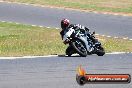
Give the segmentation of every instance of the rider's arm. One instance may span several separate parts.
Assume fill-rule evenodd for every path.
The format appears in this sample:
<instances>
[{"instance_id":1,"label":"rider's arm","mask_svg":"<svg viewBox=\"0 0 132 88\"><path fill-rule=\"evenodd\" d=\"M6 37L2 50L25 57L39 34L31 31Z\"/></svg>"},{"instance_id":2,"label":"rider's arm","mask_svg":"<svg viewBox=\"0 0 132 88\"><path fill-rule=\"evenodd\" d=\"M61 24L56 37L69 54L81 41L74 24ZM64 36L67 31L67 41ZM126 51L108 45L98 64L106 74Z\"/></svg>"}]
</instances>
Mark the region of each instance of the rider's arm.
<instances>
[{"instance_id":1,"label":"rider's arm","mask_svg":"<svg viewBox=\"0 0 132 88\"><path fill-rule=\"evenodd\" d=\"M76 31L72 28L71 27L68 31L68 33L67 31L63 37L63 41L65 42L65 41L70 39L67 39L71 37L69 36L71 36L73 32L74 32Z\"/></svg>"},{"instance_id":2,"label":"rider's arm","mask_svg":"<svg viewBox=\"0 0 132 88\"><path fill-rule=\"evenodd\" d=\"M60 33L62 40L63 40L64 33L63 29Z\"/></svg>"},{"instance_id":3,"label":"rider's arm","mask_svg":"<svg viewBox=\"0 0 132 88\"><path fill-rule=\"evenodd\" d=\"M90 32L89 28L85 27L85 30L89 32Z\"/></svg>"}]
</instances>

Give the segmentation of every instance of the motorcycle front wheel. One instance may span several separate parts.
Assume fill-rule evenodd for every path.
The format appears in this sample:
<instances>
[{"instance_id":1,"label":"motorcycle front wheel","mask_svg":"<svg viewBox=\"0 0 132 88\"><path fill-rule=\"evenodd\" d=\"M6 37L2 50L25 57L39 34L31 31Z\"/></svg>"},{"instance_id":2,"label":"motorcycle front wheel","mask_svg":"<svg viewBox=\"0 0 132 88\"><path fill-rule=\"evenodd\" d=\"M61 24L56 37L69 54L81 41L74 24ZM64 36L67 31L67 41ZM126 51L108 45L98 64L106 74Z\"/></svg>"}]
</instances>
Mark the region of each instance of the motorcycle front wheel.
<instances>
[{"instance_id":1,"label":"motorcycle front wheel","mask_svg":"<svg viewBox=\"0 0 132 88\"><path fill-rule=\"evenodd\" d=\"M87 50L85 44L80 40L75 40L77 41L73 41L72 44L73 47L80 56L85 57L87 56Z\"/></svg>"}]
</instances>

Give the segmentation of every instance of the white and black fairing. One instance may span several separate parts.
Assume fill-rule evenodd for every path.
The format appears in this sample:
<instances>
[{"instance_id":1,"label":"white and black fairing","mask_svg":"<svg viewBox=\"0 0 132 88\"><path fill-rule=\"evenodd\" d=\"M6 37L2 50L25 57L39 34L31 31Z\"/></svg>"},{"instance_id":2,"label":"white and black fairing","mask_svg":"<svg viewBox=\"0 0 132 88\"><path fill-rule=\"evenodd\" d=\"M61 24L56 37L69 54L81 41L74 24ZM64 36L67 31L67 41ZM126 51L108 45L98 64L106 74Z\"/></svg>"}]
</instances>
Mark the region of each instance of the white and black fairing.
<instances>
[{"instance_id":1,"label":"white and black fairing","mask_svg":"<svg viewBox=\"0 0 132 88\"><path fill-rule=\"evenodd\" d=\"M87 56L87 54L97 54L99 56L103 56L105 53L103 47L102 47L100 42L95 39L95 37L91 34L89 33L89 29L85 30L85 28L86 27L80 26L82 25L70 24L66 29L61 31L60 33L63 40L64 35L68 32L70 28L75 30L74 31L69 37L69 41L70 40L68 48L66 50L66 55L70 56L75 53L77 53L81 56ZM80 51L81 49L79 50L77 47L76 43L78 43L78 46L80 42L81 44L79 45L83 47L80 47L84 49L82 49L83 51ZM89 52L91 46L92 46L96 49L92 52ZM88 33L83 33L86 32ZM82 52L84 51L85 51L86 52ZM97 51L98 49L98 53Z\"/></svg>"}]
</instances>

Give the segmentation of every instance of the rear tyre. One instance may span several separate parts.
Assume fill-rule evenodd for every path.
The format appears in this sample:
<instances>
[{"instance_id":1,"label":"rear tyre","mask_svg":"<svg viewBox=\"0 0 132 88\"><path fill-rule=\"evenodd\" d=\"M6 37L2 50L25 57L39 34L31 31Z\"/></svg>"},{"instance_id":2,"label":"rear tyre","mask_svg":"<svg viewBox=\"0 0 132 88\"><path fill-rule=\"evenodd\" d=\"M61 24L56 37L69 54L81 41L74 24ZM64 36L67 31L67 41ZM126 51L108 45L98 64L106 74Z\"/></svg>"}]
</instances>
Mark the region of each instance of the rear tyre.
<instances>
[{"instance_id":1,"label":"rear tyre","mask_svg":"<svg viewBox=\"0 0 132 88\"><path fill-rule=\"evenodd\" d=\"M105 51L103 47L101 45L97 53L98 56L103 56L105 53Z\"/></svg>"},{"instance_id":2,"label":"rear tyre","mask_svg":"<svg viewBox=\"0 0 132 88\"><path fill-rule=\"evenodd\" d=\"M73 47L80 56L85 57L87 56L87 50L85 45L81 40L77 40L73 42L72 41L72 45Z\"/></svg>"}]
</instances>

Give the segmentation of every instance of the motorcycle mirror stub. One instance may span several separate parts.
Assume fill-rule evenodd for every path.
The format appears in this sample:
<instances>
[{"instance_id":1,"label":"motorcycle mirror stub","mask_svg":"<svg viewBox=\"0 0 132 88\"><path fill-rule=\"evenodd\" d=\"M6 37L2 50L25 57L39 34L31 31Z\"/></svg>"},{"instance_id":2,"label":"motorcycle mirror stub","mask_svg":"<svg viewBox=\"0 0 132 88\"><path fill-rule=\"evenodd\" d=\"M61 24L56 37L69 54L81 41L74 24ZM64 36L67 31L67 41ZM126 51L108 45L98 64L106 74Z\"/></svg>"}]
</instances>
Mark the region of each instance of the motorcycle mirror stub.
<instances>
[{"instance_id":1,"label":"motorcycle mirror stub","mask_svg":"<svg viewBox=\"0 0 132 88\"><path fill-rule=\"evenodd\" d=\"M95 34L95 31L92 33Z\"/></svg>"},{"instance_id":2,"label":"motorcycle mirror stub","mask_svg":"<svg viewBox=\"0 0 132 88\"><path fill-rule=\"evenodd\" d=\"M128 74L87 74L84 69L83 70L80 66L77 71L78 71L76 75L76 80L79 85L90 84L101 84L99 83L103 84L101 83L108 84L123 84L126 83L124 84L129 83L131 82L131 76Z\"/></svg>"}]
</instances>

